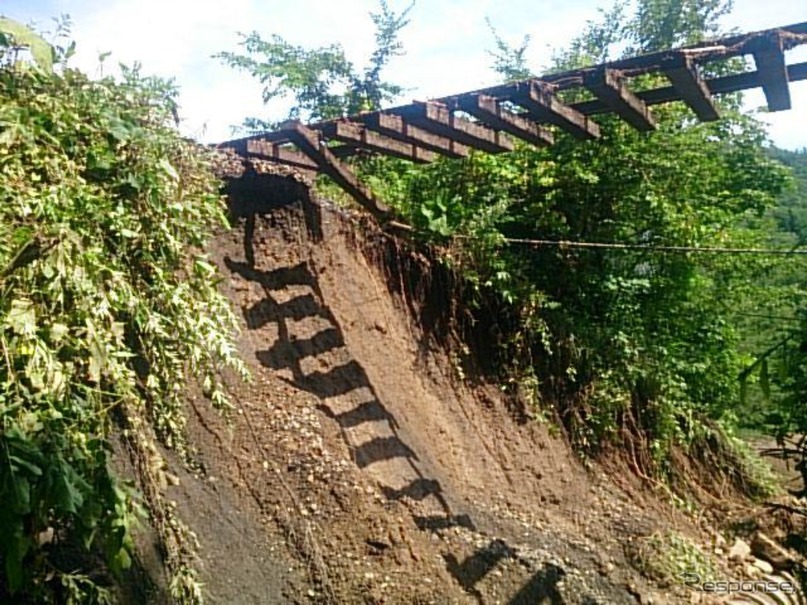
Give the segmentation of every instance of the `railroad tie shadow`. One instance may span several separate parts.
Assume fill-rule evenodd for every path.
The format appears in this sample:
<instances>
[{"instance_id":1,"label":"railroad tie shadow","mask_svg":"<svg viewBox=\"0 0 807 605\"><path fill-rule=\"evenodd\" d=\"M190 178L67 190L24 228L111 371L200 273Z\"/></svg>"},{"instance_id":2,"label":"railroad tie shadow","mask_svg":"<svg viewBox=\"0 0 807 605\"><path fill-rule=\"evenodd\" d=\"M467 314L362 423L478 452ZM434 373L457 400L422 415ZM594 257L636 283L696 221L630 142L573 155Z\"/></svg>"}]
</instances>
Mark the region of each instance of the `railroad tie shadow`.
<instances>
[{"instance_id":1,"label":"railroad tie shadow","mask_svg":"<svg viewBox=\"0 0 807 605\"><path fill-rule=\"evenodd\" d=\"M291 320L298 321L310 317L321 316L322 310L315 297L311 294L304 294L281 303L268 296L245 311L244 315L249 329L258 329L269 323L276 323L280 320Z\"/></svg>"},{"instance_id":2,"label":"railroad tie shadow","mask_svg":"<svg viewBox=\"0 0 807 605\"><path fill-rule=\"evenodd\" d=\"M483 596L477 585L504 559L516 556L515 550L502 540L497 538L461 562L452 554L444 555L448 570L468 593L476 598L479 602L483 602ZM508 601L508 605L563 605L564 601L558 589L558 583L565 575L565 570L548 562Z\"/></svg>"},{"instance_id":3,"label":"railroad tie shadow","mask_svg":"<svg viewBox=\"0 0 807 605\"><path fill-rule=\"evenodd\" d=\"M374 463L395 458L404 458L411 463L418 460L416 453L408 446L396 436L391 437L376 437L354 448L354 458L357 465L361 468L365 468Z\"/></svg>"},{"instance_id":4,"label":"railroad tie shadow","mask_svg":"<svg viewBox=\"0 0 807 605\"><path fill-rule=\"evenodd\" d=\"M387 486L382 486L381 491L390 500L399 500L406 497L416 501L421 501L432 495L441 495L442 488L437 480L425 478L419 478L402 488L398 489L391 488Z\"/></svg>"},{"instance_id":5,"label":"railroad tie shadow","mask_svg":"<svg viewBox=\"0 0 807 605\"><path fill-rule=\"evenodd\" d=\"M279 340L268 349L256 353L257 358L264 366L277 370L288 366L288 359L301 359L307 357L315 357L320 354L330 351L344 345L339 331L334 328L329 328L315 334L312 338L302 339L292 338L288 341ZM293 312L300 311L299 306ZM293 298L290 302L298 300Z\"/></svg>"},{"instance_id":6,"label":"railroad tie shadow","mask_svg":"<svg viewBox=\"0 0 807 605\"><path fill-rule=\"evenodd\" d=\"M558 589L557 584L565 575L564 569L552 564L544 564L546 565L530 579L508 603L508 605L563 605L564 600Z\"/></svg>"},{"instance_id":7,"label":"railroad tie shadow","mask_svg":"<svg viewBox=\"0 0 807 605\"><path fill-rule=\"evenodd\" d=\"M463 527L475 531L476 527L468 514L461 514L459 515L445 515L423 516L414 516L414 521L416 525L420 530L433 532L458 527Z\"/></svg>"},{"instance_id":8,"label":"railroad tie shadow","mask_svg":"<svg viewBox=\"0 0 807 605\"><path fill-rule=\"evenodd\" d=\"M389 423L391 427L398 429L397 419L384 408L377 399L373 399L358 405L350 410L340 413L334 413L330 407L324 404L318 406L321 411L328 416L333 419L344 429L352 428L360 425L366 422L385 421Z\"/></svg>"},{"instance_id":9,"label":"railroad tie shadow","mask_svg":"<svg viewBox=\"0 0 807 605\"><path fill-rule=\"evenodd\" d=\"M467 593L475 597L481 602L483 597L476 585L494 570L501 560L515 555L515 551L503 540L497 539L492 541L461 562L451 553L443 555L449 572L459 583Z\"/></svg>"},{"instance_id":10,"label":"railroad tie shadow","mask_svg":"<svg viewBox=\"0 0 807 605\"><path fill-rule=\"evenodd\" d=\"M316 395L323 400L347 394L360 389L367 389L371 392L374 402L381 406L368 377L360 363L355 360L351 360L346 363L331 368L326 371L314 371L307 374L295 385Z\"/></svg>"},{"instance_id":11,"label":"railroad tie shadow","mask_svg":"<svg viewBox=\"0 0 807 605\"><path fill-rule=\"evenodd\" d=\"M258 283L267 291L281 290L291 285L302 285L309 286L319 294L318 282L305 261L292 266L280 268L268 271L262 271L254 268L254 263L248 262L235 261L226 256L224 260L225 265L231 272L236 273L245 279Z\"/></svg>"},{"instance_id":12,"label":"railroad tie shadow","mask_svg":"<svg viewBox=\"0 0 807 605\"><path fill-rule=\"evenodd\" d=\"M400 436L398 422L381 401L368 375L360 363L354 359L322 371L303 372L303 360L346 347L344 335L335 316L322 302L323 296L316 277L307 262L263 272L254 267L254 259L248 258L249 262L241 262L226 258L225 264L229 270L250 281L260 284L265 297L243 312L249 329L256 330L271 323L277 325L277 340L267 349L256 352L257 359L265 367L275 370L291 370L292 378L285 380L297 388L310 392L323 401L319 408L336 421L356 463L362 469L378 462L400 458L405 460L414 476L408 485L397 489L381 484L381 489L389 499L399 500L406 497L419 501L433 496L450 519L451 512L439 482L424 476L418 465L419 459L416 453ZM382 422L390 436L377 436L355 446L349 438L349 431L369 422ZM328 326L308 338L295 338L291 321L297 322L309 317L317 317L324 320ZM276 300L276 292L288 286L308 286L312 291L283 302ZM352 408L338 413L324 401L343 396L356 400Z\"/></svg>"}]
</instances>

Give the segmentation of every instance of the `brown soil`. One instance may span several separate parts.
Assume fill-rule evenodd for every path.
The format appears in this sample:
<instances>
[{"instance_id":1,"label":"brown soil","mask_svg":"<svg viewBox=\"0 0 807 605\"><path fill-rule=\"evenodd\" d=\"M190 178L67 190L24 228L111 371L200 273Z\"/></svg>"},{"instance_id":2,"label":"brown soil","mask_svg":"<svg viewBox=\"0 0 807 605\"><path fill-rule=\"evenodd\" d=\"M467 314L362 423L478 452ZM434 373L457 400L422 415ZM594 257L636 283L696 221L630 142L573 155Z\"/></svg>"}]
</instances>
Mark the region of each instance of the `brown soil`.
<instances>
[{"instance_id":1,"label":"brown soil","mask_svg":"<svg viewBox=\"0 0 807 605\"><path fill-rule=\"evenodd\" d=\"M583 603L690 602L691 595L682 588L658 587L632 567L628 555L645 539L673 529L705 544L709 533L672 507L664 492L652 493L615 461L610 468L582 462L546 424L516 418L497 387L468 379L458 357L437 343L425 313L430 301L412 299L417 288L389 267L390 249L425 267L429 263L367 225L324 203L308 203L306 189L291 178L251 175L231 190L236 225L217 239L209 251L226 277L221 286L244 320L238 346L253 375L251 384L231 383L235 413L223 421L200 396L190 401L190 438L200 470L192 474L176 461L171 465L179 484L167 489L180 514L198 538L202 579L210 603Z\"/></svg>"}]
</instances>

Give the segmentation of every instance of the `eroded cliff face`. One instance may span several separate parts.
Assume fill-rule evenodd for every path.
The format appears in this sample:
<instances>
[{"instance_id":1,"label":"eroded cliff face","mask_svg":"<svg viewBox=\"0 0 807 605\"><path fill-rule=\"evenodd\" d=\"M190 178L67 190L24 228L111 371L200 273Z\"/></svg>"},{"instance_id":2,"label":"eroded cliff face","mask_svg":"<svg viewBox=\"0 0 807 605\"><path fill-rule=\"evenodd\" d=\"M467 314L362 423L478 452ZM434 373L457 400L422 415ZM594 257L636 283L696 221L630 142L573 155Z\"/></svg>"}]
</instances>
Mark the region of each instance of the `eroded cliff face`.
<instances>
[{"instance_id":1,"label":"eroded cliff face","mask_svg":"<svg viewBox=\"0 0 807 605\"><path fill-rule=\"evenodd\" d=\"M691 602L686 589L663 592L629 564L637 545L673 530L703 541L689 520L643 490L638 483L593 465L585 469L563 439L551 435L547 425L514 416L499 389L470 374L439 336L440 285L427 258L348 213L311 198L304 182L292 174L261 174L253 170L231 184L229 191L234 226L214 241L209 252L225 277L221 285L244 320L239 347L254 376L250 384L230 383L236 410L224 421L199 397L191 399L191 436L199 471L193 474L174 464L179 484L168 488L181 516L199 538L203 580L212 603L632 603L655 596L655 602Z\"/></svg>"}]
</instances>

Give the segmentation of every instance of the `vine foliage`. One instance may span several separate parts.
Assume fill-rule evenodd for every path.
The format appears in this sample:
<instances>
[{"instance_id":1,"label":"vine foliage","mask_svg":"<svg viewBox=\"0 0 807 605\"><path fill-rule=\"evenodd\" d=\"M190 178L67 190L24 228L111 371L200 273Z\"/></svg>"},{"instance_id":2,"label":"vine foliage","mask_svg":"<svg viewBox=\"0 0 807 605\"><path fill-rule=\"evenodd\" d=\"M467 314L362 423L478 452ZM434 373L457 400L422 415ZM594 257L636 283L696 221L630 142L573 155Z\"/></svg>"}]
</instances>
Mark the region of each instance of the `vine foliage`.
<instances>
[{"instance_id":1,"label":"vine foliage","mask_svg":"<svg viewBox=\"0 0 807 605\"><path fill-rule=\"evenodd\" d=\"M121 78L92 81L76 70L5 60L0 67L0 359L0 598L26 596L40 602L103 602L107 591L59 564L58 551L103 553L109 570L118 573L130 564L133 528L140 514L135 490L111 471L111 438L118 429L140 455L157 454L149 435L157 434L168 446L184 451L182 397L188 375L198 379L216 407L228 406L217 376L223 365L243 372L231 339L237 324L226 300L216 291L217 271L201 252L208 234L225 224L224 207L205 152L179 136L172 123L176 92L170 84L124 68ZM160 531L175 599L187 602L200 600L181 530ZM148 511L170 516L158 491L144 489ZM139 463L148 474L160 475L159 456ZM21 40L6 36L3 55Z\"/></svg>"}]
</instances>

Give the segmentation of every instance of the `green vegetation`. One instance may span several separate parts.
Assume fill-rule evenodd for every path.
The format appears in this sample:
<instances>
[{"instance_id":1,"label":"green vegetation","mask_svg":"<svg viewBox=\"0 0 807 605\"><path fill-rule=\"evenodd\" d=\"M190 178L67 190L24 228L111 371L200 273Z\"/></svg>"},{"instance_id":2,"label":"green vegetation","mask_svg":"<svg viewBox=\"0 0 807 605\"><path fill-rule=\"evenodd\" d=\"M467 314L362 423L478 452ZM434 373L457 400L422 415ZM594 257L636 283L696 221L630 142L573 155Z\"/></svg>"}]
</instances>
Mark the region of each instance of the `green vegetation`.
<instances>
[{"instance_id":1,"label":"green vegetation","mask_svg":"<svg viewBox=\"0 0 807 605\"><path fill-rule=\"evenodd\" d=\"M354 168L382 199L415 227L415 237L445 249L444 258L474 284L479 296L501 300L510 311L502 314L501 364L504 382L533 392L526 400L552 414L581 451L594 453L614 443L631 444L638 472L662 477L671 472L671 449L690 446L714 438L713 422L733 428L749 367L759 355L737 313L785 295L766 288L761 278L779 270L793 278L792 258L662 252L658 246L739 248L772 246L770 211L789 184L789 170L767 152L765 131L757 120L740 112L740 95L725 95L719 101L722 120L699 124L680 102L654 108L659 124L657 132L642 135L615 118L601 118L602 140L580 143L559 132L556 145L541 150L522 144L514 153L498 155L476 154L464 161L441 160L423 167L387 158L356 159ZM719 20L731 7L723 0L643 0L634 7L617 2L556 57L551 71L561 71L623 56L662 49L719 35ZM297 94L307 118L335 117L358 109L332 92L331 80L309 65L283 63L281 49L265 46L236 62L231 54L224 57L260 78L271 72L272 95L285 90ZM512 48L493 31L496 47L491 53L496 70L506 82L531 74L526 60L529 38ZM646 250L591 249L528 244L531 239L642 245ZM710 65L710 74L743 67L736 63ZM299 88L300 81L316 81L318 88ZM384 37L374 56L384 56ZM654 84L646 75L639 86ZM790 381L802 382L792 371Z\"/></svg>"},{"instance_id":2,"label":"green vegetation","mask_svg":"<svg viewBox=\"0 0 807 605\"><path fill-rule=\"evenodd\" d=\"M399 86L382 80L381 73L392 58L402 53L402 48L397 35L408 23L407 17L413 4L399 14L391 10L386 0L380 0L380 11L370 15L375 27L376 47L364 69L359 72L346 57L341 46L337 44L310 50L290 44L276 33L266 42L257 31L243 37L241 44L247 54L223 52L216 56L232 67L249 72L264 85L263 96L264 102L291 94L296 102L287 118L308 121L333 118L381 108L384 102L393 99L404 90ZM257 118L248 118L243 125L249 130L270 130L274 124Z\"/></svg>"},{"instance_id":3,"label":"green vegetation","mask_svg":"<svg viewBox=\"0 0 807 605\"><path fill-rule=\"evenodd\" d=\"M236 323L226 300L216 290L216 271L202 253L208 233L225 224L224 208L206 156L196 145L179 137L172 123L175 90L166 82L141 76L137 69L125 70L121 80L92 80L72 69L51 70L73 49L47 49L55 61L46 60L40 37L3 20L0 42L0 319L0 559L0 600L27 599L37 602L106 602L110 593L84 575L97 555L102 554L110 571L117 574L130 565L133 529L141 515L141 502L132 485L117 478L111 467L113 435L117 434L133 455L147 510L162 542L173 594L179 603L201 600L190 563L190 541L160 492L161 460L152 437L155 432L168 445L184 452L182 399L188 375L198 379L217 407L227 406L216 375L222 364L241 370L231 339ZM31 50L36 64L22 62L25 49Z\"/></svg>"},{"instance_id":4,"label":"green vegetation","mask_svg":"<svg viewBox=\"0 0 807 605\"><path fill-rule=\"evenodd\" d=\"M635 567L645 575L667 586L680 585L682 574L691 574L699 576L703 582L718 578L717 568L713 557L707 554L688 538L675 532L667 532L639 538L625 548Z\"/></svg>"},{"instance_id":5,"label":"green vegetation","mask_svg":"<svg viewBox=\"0 0 807 605\"><path fill-rule=\"evenodd\" d=\"M747 365L740 374L742 390L738 421L743 428L753 433L766 433L776 437L790 454L794 456L804 471L807 454L802 436L807 434L807 415L804 404L807 399L807 334L805 328L807 291L804 277L807 271L807 257L799 256L786 262L772 263L758 279L757 290L738 311L736 319L743 337L742 347L748 357ZM754 227L764 233L769 246L801 252L807 240L807 153L772 149L769 155L791 169L795 180Z\"/></svg>"}]
</instances>

